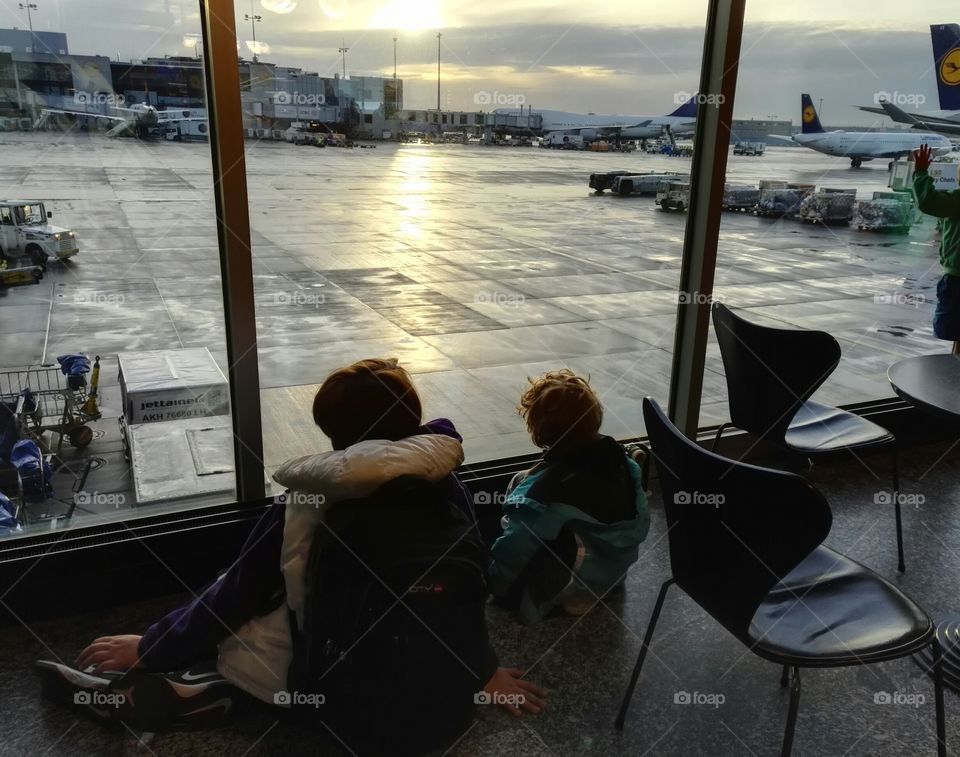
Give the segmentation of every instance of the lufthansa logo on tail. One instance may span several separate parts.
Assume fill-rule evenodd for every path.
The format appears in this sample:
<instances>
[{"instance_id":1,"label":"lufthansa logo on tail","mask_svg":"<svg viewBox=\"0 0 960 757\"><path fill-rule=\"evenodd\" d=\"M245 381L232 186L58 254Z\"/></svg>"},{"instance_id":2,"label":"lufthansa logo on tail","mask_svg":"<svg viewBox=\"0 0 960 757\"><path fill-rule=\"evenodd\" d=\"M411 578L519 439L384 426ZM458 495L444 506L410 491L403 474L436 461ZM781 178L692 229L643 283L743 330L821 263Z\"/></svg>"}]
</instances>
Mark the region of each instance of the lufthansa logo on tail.
<instances>
[{"instance_id":1,"label":"lufthansa logo on tail","mask_svg":"<svg viewBox=\"0 0 960 757\"><path fill-rule=\"evenodd\" d=\"M804 123L811 123L815 120L816 116L816 112L812 105L806 107L803 111L802 118Z\"/></svg>"},{"instance_id":2,"label":"lufthansa logo on tail","mask_svg":"<svg viewBox=\"0 0 960 757\"><path fill-rule=\"evenodd\" d=\"M960 47L956 47L945 54L941 62L939 73L941 81L949 85L960 85Z\"/></svg>"}]
</instances>

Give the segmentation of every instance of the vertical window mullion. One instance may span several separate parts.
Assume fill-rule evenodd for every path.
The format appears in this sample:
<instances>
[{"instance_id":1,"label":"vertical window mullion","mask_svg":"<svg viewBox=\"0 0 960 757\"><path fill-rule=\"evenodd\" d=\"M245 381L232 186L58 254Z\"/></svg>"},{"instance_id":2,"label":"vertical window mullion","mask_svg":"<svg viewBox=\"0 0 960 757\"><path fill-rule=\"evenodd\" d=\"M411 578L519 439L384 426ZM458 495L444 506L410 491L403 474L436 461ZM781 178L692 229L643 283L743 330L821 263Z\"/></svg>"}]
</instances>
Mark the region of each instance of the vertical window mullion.
<instances>
[{"instance_id":1,"label":"vertical window mullion","mask_svg":"<svg viewBox=\"0 0 960 757\"><path fill-rule=\"evenodd\" d=\"M669 417L687 436L695 436L698 427L706 349L708 338L722 203L746 0L709 0L699 94L701 102L698 108L691 177L689 206L684 239L670 389Z\"/></svg>"},{"instance_id":2,"label":"vertical window mullion","mask_svg":"<svg viewBox=\"0 0 960 757\"><path fill-rule=\"evenodd\" d=\"M221 270L233 431L237 498L241 502L263 499L265 491L255 307L241 100L233 0L201 0L200 6L215 200Z\"/></svg>"}]
</instances>

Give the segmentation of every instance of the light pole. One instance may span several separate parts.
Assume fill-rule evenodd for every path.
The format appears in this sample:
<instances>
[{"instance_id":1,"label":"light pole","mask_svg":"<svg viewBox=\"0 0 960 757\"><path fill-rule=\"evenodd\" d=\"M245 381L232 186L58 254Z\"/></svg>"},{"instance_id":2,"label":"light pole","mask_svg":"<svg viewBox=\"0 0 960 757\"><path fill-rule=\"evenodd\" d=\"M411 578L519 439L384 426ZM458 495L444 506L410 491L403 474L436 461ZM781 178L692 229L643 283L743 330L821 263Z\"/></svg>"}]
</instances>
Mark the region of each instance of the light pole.
<instances>
[{"instance_id":1,"label":"light pole","mask_svg":"<svg viewBox=\"0 0 960 757\"><path fill-rule=\"evenodd\" d=\"M346 67L345 58L346 54L349 50L349 48L345 46L345 43L342 39L342 46L338 50L342 57L342 78L345 79L346 77Z\"/></svg>"},{"instance_id":2,"label":"light pole","mask_svg":"<svg viewBox=\"0 0 960 757\"><path fill-rule=\"evenodd\" d=\"M394 35L393 40L394 72L393 71L394 94L394 115L396 118L399 110L399 97L397 87L397 45L398 37Z\"/></svg>"},{"instance_id":3,"label":"light pole","mask_svg":"<svg viewBox=\"0 0 960 757\"><path fill-rule=\"evenodd\" d=\"M440 60L441 52L441 38L442 34L438 32L437 35L438 45L437 74L437 96L438 126L438 131L442 132L442 128L440 123L441 115L440 117L441 105L441 72L440 68L441 58Z\"/></svg>"},{"instance_id":4,"label":"light pole","mask_svg":"<svg viewBox=\"0 0 960 757\"><path fill-rule=\"evenodd\" d=\"M31 41L31 52L35 52L34 35L32 24L32 19L31 10L38 10L38 5L35 3L31 3L19 3L19 9L27 11L29 28Z\"/></svg>"},{"instance_id":5,"label":"light pole","mask_svg":"<svg viewBox=\"0 0 960 757\"><path fill-rule=\"evenodd\" d=\"M253 0L251 0L251 13L244 16L246 21L250 21L252 29L253 62L257 64L258 60L256 38L256 23L261 22L262 20L262 16L253 14L254 9Z\"/></svg>"}]
</instances>

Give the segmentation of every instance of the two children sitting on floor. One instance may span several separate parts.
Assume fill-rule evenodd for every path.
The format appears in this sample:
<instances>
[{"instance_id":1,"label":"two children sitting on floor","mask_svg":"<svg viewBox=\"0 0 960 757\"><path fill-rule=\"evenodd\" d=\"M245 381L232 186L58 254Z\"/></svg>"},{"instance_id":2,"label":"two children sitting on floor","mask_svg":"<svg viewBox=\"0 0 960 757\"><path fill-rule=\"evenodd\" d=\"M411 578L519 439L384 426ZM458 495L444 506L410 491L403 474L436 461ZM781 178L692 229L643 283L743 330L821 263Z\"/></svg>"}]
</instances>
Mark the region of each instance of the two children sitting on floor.
<instances>
[{"instance_id":1,"label":"two children sitting on floor","mask_svg":"<svg viewBox=\"0 0 960 757\"><path fill-rule=\"evenodd\" d=\"M332 373L319 388L313 406L314 421L331 440L333 451L289 460L273 476L292 496L274 503L255 526L234 564L188 603L166 615L140 635L101 636L81 652L77 665L94 679L108 671L134 671L151 677L152 692L168 684L164 709L173 725L192 711L205 709L182 675L169 674L212 659L222 680L267 703L290 707L289 685L307 669L317 682L346 660L335 680L378 673L401 657L409 663L420 655L455 658L469 674L454 665L437 685L459 693L448 696L467 705L491 700L515 715L539 713L547 694L516 669L500 667L486 632L484 571L490 592L528 624L559 608L579 615L619 586L650 526L638 466L612 438L600 435L603 408L587 381L566 370L545 374L525 391L519 407L535 444L546 451L541 461L511 481L504 509L504 529L488 556L479 541L472 501L455 472L463 460L462 439L449 419L422 422L421 402L406 371L393 360L364 360ZM353 650L367 634L403 640L408 646L396 654L381 650L381 661L372 667ZM49 663L45 673L74 686L96 688L102 684L81 681L65 666ZM302 646L310 628L322 628L326 647L306 655ZM356 640L338 638L326 620L348 616ZM389 590L382 617L370 605L381 584ZM422 612L432 618L419 642L409 640L422 629L408 619ZM390 635L389 624L405 622L394 611L398 604L407 610L407 630ZM397 571L415 562L412 580L389 586ZM399 483L404 494L385 504L376 497ZM411 546L391 564L387 555L397 542ZM360 593L364 599L348 609L353 596ZM427 658L420 670L436 667ZM352 591L330 591L347 584ZM223 697L222 686L209 696Z\"/></svg>"}]
</instances>

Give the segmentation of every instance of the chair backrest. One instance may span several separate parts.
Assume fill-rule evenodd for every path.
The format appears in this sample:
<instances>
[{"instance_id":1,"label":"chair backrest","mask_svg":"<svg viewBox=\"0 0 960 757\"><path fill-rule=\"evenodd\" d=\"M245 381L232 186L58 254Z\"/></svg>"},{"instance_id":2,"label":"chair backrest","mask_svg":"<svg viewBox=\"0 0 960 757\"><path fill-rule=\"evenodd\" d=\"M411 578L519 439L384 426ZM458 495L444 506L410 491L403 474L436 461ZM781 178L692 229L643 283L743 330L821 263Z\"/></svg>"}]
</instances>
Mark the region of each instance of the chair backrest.
<instances>
[{"instance_id":1,"label":"chair backrest","mask_svg":"<svg viewBox=\"0 0 960 757\"><path fill-rule=\"evenodd\" d=\"M819 387L838 365L841 353L838 341L827 332L774 328L757 325L745 320L720 303L713 303L713 320L725 371L731 420L735 426L776 444L782 444L789 424L801 406Z\"/></svg>"},{"instance_id":2,"label":"chair backrest","mask_svg":"<svg viewBox=\"0 0 960 757\"><path fill-rule=\"evenodd\" d=\"M831 510L822 495L800 476L733 461L709 452L685 437L667 418L658 405L649 398L643 401L644 417L660 482L667 522L672 573L678 585L720 623L744 642L749 626L759 604L771 589L826 538L832 522Z\"/></svg>"}]
</instances>

